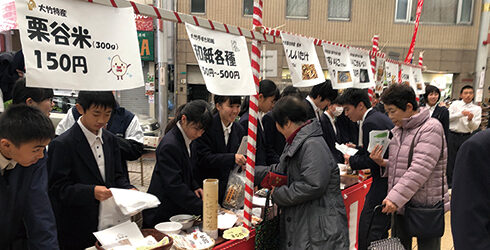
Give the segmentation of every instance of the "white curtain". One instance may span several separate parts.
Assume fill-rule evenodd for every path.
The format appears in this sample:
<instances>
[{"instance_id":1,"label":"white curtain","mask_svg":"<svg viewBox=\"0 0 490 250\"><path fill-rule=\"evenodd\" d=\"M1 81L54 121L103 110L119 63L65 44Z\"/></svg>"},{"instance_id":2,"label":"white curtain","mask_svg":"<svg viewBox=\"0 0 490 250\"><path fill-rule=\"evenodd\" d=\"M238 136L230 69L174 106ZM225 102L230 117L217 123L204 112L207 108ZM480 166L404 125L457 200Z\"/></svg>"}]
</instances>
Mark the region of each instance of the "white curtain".
<instances>
[{"instance_id":1,"label":"white curtain","mask_svg":"<svg viewBox=\"0 0 490 250\"><path fill-rule=\"evenodd\" d=\"M328 17L331 18L349 18L350 16L350 0L329 0L328 5Z\"/></svg>"}]
</instances>

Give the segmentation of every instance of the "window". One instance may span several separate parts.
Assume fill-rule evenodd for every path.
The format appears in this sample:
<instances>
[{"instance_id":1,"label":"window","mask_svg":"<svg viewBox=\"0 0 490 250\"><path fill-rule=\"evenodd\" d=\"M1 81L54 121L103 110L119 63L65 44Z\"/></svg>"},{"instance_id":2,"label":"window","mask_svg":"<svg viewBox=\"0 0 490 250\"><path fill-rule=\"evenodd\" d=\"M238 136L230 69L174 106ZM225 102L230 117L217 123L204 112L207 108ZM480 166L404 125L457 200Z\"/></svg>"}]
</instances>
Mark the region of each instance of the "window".
<instances>
[{"instance_id":1,"label":"window","mask_svg":"<svg viewBox=\"0 0 490 250\"><path fill-rule=\"evenodd\" d=\"M346 20L350 20L350 0L329 0L328 3L328 18L331 19Z\"/></svg>"},{"instance_id":2,"label":"window","mask_svg":"<svg viewBox=\"0 0 490 250\"><path fill-rule=\"evenodd\" d=\"M253 8L254 0L244 0L243 3L243 15L253 15Z\"/></svg>"},{"instance_id":3,"label":"window","mask_svg":"<svg viewBox=\"0 0 490 250\"><path fill-rule=\"evenodd\" d=\"M204 14L205 12L205 0L191 0L191 13L197 13Z\"/></svg>"},{"instance_id":4,"label":"window","mask_svg":"<svg viewBox=\"0 0 490 250\"><path fill-rule=\"evenodd\" d=\"M441 24L470 24L472 20L474 0L425 0L420 19L420 22L424 23ZM397 0L395 14L395 22L414 22L415 20L417 5L417 0Z\"/></svg>"},{"instance_id":5,"label":"window","mask_svg":"<svg viewBox=\"0 0 490 250\"><path fill-rule=\"evenodd\" d=\"M287 0L286 13L286 17L301 18L307 18L308 16L308 0Z\"/></svg>"}]
</instances>

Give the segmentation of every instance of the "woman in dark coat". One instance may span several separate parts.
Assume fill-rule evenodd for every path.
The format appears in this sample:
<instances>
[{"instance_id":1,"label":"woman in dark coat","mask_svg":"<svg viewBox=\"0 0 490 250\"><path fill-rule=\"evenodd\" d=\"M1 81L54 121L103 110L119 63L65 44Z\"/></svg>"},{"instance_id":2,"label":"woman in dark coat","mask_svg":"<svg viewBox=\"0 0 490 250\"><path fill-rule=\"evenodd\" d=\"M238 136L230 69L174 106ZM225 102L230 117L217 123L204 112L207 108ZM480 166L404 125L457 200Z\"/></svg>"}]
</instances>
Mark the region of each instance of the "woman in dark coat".
<instances>
[{"instance_id":1,"label":"woman in dark coat","mask_svg":"<svg viewBox=\"0 0 490 250\"><path fill-rule=\"evenodd\" d=\"M278 205L281 211L280 222L280 249L349 249L348 231L346 213L340 189L339 169L322 136L322 130L319 122L315 119L307 121L306 112L306 103L294 97L286 97L279 100L273 109L272 114L276 121L277 127L286 139L286 146L280 158L280 163L271 167L272 171L287 175L288 184L273 188L272 195L273 202ZM266 173L265 169L258 168L257 178L263 178Z\"/></svg>"},{"instance_id":2,"label":"woman in dark coat","mask_svg":"<svg viewBox=\"0 0 490 250\"><path fill-rule=\"evenodd\" d=\"M157 208L147 210L143 211L143 226L150 229L160 222L168 221L170 217L179 214L191 214L198 215L202 214L202 190L194 179L193 174L193 163L190 157L191 153L190 146L191 142L201 136L210 125L212 121L211 112L207 103L201 100L197 100L186 104L178 115L169 125L172 127L164 137L157 148L156 155L157 162L152 177L148 192L158 197L161 203Z\"/></svg>"}]
</instances>

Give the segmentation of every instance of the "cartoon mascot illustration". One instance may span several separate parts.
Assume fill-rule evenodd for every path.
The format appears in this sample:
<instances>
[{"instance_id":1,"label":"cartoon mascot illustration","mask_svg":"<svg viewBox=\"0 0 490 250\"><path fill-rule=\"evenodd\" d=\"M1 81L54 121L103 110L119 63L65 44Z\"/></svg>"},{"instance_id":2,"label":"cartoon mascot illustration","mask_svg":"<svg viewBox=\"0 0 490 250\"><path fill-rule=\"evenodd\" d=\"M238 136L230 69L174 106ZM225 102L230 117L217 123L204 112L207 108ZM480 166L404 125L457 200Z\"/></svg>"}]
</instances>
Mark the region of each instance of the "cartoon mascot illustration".
<instances>
[{"instance_id":1,"label":"cartoon mascot illustration","mask_svg":"<svg viewBox=\"0 0 490 250\"><path fill-rule=\"evenodd\" d=\"M123 80L123 76L127 73L127 70L131 64L128 64L122 61L119 55L117 55L113 57L111 61L111 67L109 71L106 73L110 73L112 71L113 74L117 76L117 80Z\"/></svg>"}]
</instances>

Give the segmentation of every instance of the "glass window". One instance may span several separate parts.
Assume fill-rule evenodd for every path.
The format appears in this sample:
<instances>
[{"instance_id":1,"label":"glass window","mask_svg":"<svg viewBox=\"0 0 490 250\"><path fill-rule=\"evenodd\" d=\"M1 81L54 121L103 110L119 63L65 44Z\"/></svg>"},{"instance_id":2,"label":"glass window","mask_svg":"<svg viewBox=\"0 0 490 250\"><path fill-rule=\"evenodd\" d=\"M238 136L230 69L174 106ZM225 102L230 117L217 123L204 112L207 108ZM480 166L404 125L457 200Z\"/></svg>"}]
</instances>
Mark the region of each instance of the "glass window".
<instances>
[{"instance_id":1,"label":"glass window","mask_svg":"<svg viewBox=\"0 0 490 250\"><path fill-rule=\"evenodd\" d=\"M460 17L459 22L462 23L471 23L472 19L473 0L462 0L461 7Z\"/></svg>"},{"instance_id":2,"label":"glass window","mask_svg":"<svg viewBox=\"0 0 490 250\"><path fill-rule=\"evenodd\" d=\"M328 18L331 19L350 19L350 0L329 0L328 3Z\"/></svg>"},{"instance_id":3,"label":"glass window","mask_svg":"<svg viewBox=\"0 0 490 250\"><path fill-rule=\"evenodd\" d=\"M420 19L420 23L445 24L471 23L473 4L473 0L425 0L424 3ZM395 17L395 21L402 22L414 22L415 20L418 0L397 0Z\"/></svg>"},{"instance_id":4,"label":"glass window","mask_svg":"<svg viewBox=\"0 0 490 250\"><path fill-rule=\"evenodd\" d=\"M252 0L244 0L243 3L243 15L253 15L253 5L254 1Z\"/></svg>"},{"instance_id":5,"label":"glass window","mask_svg":"<svg viewBox=\"0 0 490 250\"><path fill-rule=\"evenodd\" d=\"M191 0L191 13L205 13L205 0Z\"/></svg>"},{"instance_id":6,"label":"glass window","mask_svg":"<svg viewBox=\"0 0 490 250\"><path fill-rule=\"evenodd\" d=\"M288 17L308 17L308 0L287 0L286 15Z\"/></svg>"},{"instance_id":7,"label":"glass window","mask_svg":"<svg viewBox=\"0 0 490 250\"><path fill-rule=\"evenodd\" d=\"M407 19L407 18L408 0L399 0L397 1L396 12L396 20L401 20L406 21Z\"/></svg>"}]
</instances>

